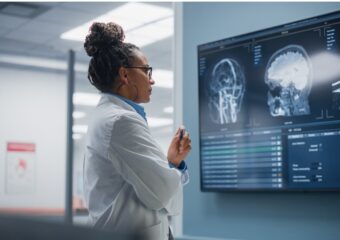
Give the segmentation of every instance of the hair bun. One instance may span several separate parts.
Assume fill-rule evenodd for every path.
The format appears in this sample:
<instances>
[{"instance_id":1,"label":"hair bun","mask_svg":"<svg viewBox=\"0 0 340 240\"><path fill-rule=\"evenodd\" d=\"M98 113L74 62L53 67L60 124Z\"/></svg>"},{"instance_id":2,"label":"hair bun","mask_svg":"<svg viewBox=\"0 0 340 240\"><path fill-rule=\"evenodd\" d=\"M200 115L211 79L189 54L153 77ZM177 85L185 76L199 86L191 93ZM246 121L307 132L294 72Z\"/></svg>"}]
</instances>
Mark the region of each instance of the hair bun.
<instances>
[{"instance_id":1,"label":"hair bun","mask_svg":"<svg viewBox=\"0 0 340 240\"><path fill-rule=\"evenodd\" d=\"M84 45L84 47L89 57L90 56L91 57L95 55L101 50L105 49L110 46L119 45L123 43L125 37L124 32L121 26L115 23L111 22L106 24L107 23L102 23L94 22L90 28L89 33L86 37Z\"/></svg>"}]
</instances>

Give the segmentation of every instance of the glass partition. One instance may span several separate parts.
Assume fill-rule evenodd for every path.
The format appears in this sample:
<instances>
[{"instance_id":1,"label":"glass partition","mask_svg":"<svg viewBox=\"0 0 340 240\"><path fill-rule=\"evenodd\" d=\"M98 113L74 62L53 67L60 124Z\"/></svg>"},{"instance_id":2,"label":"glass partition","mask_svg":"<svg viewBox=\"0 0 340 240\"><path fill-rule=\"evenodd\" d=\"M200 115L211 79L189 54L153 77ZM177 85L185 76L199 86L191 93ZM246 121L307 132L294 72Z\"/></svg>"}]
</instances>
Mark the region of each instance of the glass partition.
<instances>
[{"instance_id":1,"label":"glass partition","mask_svg":"<svg viewBox=\"0 0 340 240\"><path fill-rule=\"evenodd\" d=\"M66 134L66 75L66 55L61 55L47 58L4 52L0 52L0 70L1 74L0 83L0 107L1 111L0 128L0 213L8 213L35 216L63 216L65 209L65 190L66 148L65 144Z\"/></svg>"}]
</instances>

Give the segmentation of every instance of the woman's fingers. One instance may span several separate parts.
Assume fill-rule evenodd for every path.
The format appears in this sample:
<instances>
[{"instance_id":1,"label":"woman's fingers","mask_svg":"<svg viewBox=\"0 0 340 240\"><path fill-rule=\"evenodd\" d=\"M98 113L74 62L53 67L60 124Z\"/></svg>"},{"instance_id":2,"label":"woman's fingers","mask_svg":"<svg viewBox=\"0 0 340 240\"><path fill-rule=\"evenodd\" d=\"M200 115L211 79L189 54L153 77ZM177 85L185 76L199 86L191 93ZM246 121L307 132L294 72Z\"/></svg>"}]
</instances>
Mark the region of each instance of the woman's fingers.
<instances>
[{"instance_id":1,"label":"woman's fingers","mask_svg":"<svg viewBox=\"0 0 340 240\"><path fill-rule=\"evenodd\" d=\"M185 155L181 157L185 158L187 156L184 156L190 152L192 147L190 146L192 145L188 145L180 149L179 154L181 155Z\"/></svg>"},{"instance_id":2,"label":"woman's fingers","mask_svg":"<svg viewBox=\"0 0 340 240\"><path fill-rule=\"evenodd\" d=\"M185 151L187 151L191 149L191 140L189 134L190 133L185 133L184 137L183 138L180 142L179 150L180 152L181 153Z\"/></svg>"},{"instance_id":3,"label":"woman's fingers","mask_svg":"<svg viewBox=\"0 0 340 240\"><path fill-rule=\"evenodd\" d=\"M178 128L178 129L175 134L175 135L172 140L171 142L171 146L173 144L178 144L178 143L180 139L179 140L180 132L180 128Z\"/></svg>"},{"instance_id":4,"label":"woman's fingers","mask_svg":"<svg viewBox=\"0 0 340 240\"><path fill-rule=\"evenodd\" d=\"M180 142L180 144L186 144L187 142L191 142L191 140L188 132L186 132Z\"/></svg>"}]
</instances>

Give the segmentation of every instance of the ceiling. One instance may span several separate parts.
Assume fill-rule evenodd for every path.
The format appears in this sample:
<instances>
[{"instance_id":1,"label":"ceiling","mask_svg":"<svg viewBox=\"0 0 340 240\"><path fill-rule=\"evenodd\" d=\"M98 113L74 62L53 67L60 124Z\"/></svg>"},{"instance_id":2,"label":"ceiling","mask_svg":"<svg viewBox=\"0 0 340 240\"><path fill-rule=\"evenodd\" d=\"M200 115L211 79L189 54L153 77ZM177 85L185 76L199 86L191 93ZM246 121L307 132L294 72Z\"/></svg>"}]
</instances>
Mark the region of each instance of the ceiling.
<instances>
[{"instance_id":1,"label":"ceiling","mask_svg":"<svg viewBox=\"0 0 340 240\"><path fill-rule=\"evenodd\" d=\"M0 54L12 54L33 57L49 58L62 60L66 61L68 50L73 49L76 53L76 61L84 64L88 64L89 58L84 51L82 42L71 41L61 39L60 35L64 32L91 20L126 3L123 2L37 2L31 3L27 2L15 3L11 2L9 3L0 3ZM172 37L167 38L146 46L141 49L148 58L150 64L155 69L172 70ZM158 99L145 106L149 116L160 117L169 117L169 114L163 113L163 108L172 104L172 89L159 88L155 87L153 92L152 99ZM76 87L84 91L94 91L93 87L89 84L86 78L86 73L77 74ZM172 9L172 3L152 3L148 2L147 4L152 4ZM124 29L124 23L119 23L121 24Z\"/></svg>"},{"instance_id":2,"label":"ceiling","mask_svg":"<svg viewBox=\"0 0 340 240\"><path fill-rule=\"evenodd\" d=\"M9 2L11 3L0 3L0 51L34 56L58 58L63 59L69 49L77 50L77 60L87 62L88 58L84 50L81 42L60 39L60 34L99 16L126 3L123 2L102 2L98 3L90 2L65 2L55 3L51 2L19 3ZM168 38L142 48L145 54L149 57L149 61L156 59L154 63L156 67L164 69L171 69L171 53L172 37ZM172 3L149 3L146 4L152 4L168 8L172 8ZM31 8L32 13L27 13L21 14L20 11L24 12L28 12L27 8ZM121 24L124 29L124 23Z\"/></svg>"}]
</instances>

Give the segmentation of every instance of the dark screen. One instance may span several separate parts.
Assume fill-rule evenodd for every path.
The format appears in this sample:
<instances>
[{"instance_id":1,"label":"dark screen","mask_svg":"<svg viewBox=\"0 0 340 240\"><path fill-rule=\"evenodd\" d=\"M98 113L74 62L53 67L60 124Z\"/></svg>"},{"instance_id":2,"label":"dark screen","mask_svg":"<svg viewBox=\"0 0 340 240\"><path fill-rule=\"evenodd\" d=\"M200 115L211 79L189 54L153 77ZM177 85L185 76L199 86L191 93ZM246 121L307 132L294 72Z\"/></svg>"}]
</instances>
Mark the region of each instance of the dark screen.
<instances>
[{"instance_id":1,"label":"dark screen","mask_svg":"<svg viewBox=\"0 0 340 240\"><path fill-rule=\"evenodd\" d=\"M340 54L339 50L340 26L340 12L325 15L248 34L205 44L198 46L199 98L201 187L203 191L248 190L284 191L289 190L340 190Z\"/></svg>"}]
</instances>

